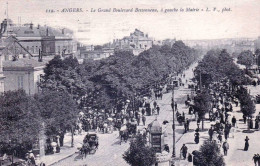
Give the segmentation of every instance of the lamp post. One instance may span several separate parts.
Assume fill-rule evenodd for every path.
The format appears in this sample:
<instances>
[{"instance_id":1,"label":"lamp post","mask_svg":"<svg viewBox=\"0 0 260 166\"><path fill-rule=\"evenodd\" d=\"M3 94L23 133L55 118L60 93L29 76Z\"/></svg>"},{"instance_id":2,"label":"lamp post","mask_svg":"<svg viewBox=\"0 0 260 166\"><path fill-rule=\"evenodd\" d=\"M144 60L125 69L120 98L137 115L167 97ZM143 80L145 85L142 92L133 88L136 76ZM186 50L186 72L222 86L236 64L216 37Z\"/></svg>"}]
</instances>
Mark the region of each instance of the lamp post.
<instances>
[{"instance_id":1,"label":"lamp post","mask_svg":"<svg viewBox=\"0 0 260 166\"><path fill-rule=\"evenodd\" d=\"M173 131L173 147L172 154L173 164L174 166L174 162L176 155L176 154L175 150L176 152L175 147L175 116L174 112L175 108L174 101L174 84L172 84L172 103L173 117L173 123L172 127Z\"/></svg>"}]
</instances>

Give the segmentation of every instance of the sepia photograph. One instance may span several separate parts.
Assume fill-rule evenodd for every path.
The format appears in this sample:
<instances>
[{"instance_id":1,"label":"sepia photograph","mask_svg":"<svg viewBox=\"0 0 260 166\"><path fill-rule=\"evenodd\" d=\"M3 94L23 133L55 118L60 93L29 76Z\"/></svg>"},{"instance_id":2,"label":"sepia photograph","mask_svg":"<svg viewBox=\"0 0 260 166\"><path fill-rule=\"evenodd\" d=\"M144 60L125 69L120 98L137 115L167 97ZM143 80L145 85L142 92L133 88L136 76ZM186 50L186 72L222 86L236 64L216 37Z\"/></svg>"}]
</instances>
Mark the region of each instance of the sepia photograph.
<instances>
[{"instance_id":1,"label":"sepia photograph","mask_svg":"<svg viewBox=\"0 0 260 166\"><path fill-rule=\"evenodd\" d=\"M260 4L260 0L89 0L0 0L0 166L260 166Z\"/></svg>"}]
</instances>

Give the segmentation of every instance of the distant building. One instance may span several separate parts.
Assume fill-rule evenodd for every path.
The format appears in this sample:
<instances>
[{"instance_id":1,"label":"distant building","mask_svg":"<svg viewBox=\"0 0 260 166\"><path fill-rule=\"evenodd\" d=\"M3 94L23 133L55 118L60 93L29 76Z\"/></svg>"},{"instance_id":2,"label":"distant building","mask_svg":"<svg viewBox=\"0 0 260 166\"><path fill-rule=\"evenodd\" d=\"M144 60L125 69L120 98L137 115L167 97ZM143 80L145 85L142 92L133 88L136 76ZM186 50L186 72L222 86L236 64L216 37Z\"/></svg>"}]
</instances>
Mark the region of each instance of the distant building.
<instances>
[{"instance_id":1,"label":"distant building","mask_svg":"<svg viewBox=\"0 0 260 166\"><path fill-rule=\"evenodd\" d=\"M255 50L260 49L260 35L255 41Z\"/></svg>"},{"instance_id":2,"label":"distant building","mask_svg":"<svg viewBox=\"0 0 260 166\"><path fill-rule=\"evenodd\" d=\"M37 86L37 82L39 82L41 77L44 73L43 68L45 67L46 61L40 62L34 59L24 58L22 58L15 61L4 61L3 64L3 73L5 77L5 81L4 88L5 91L13 90L24 89L27 94L32 95L39 92L39 87Z\"/></svg>"},{"instance_id":3,"label":"distant building","mask_svg":"<svg viewBox=\"0 0 260 166\"><path fill-rule=\"evenodd\" d=\"M79 55L78 58L79 59L87 59L98 60L106 58L114 54L114 49L103 49L99 50L81 50Z\"/></svg>"},{"instance_id":4,"label":"distant building","mask_svg":"<svg viewBox=\"0 0 260 166\"><path fill-rule=\"evenodd\" d=\"M148 34L143 34L145 33L137 29L135 29L135 31L128 36L127 36L122 39L114 39L113 44L112 42L111 47L120 50L125 50L133 52L134 55L138 55L139 54L145 50L147 50L152 47L153 43L153 39L148 36Z\"/></svg>"},{"instance_id":5,"label":"distant building","mask_svg":"<svg viewBox=\"0 0 260 166\"><path fill-rule=\"evenodd\" d=\"M167 45L171 47L172 47L172 46L176 41L176 39L166 39L162 41L162 45Z\"/></svg>"},{"instance_id":6,"label":"distant building","mask_svg":"<svg viewBox=\"0 0 260 166\"><path fill-rule=\"evenodd\" d=\"M9 21L4 20L2 23L4 24L8 24L8 26L4 26L3 30L2 39L11 35L16 37L19 41L21 45L29 51L33 56L39 55L39 50L40 52L41 50L44 55L72 55L76 54L77 50L77 43L73 40L72 35L73 37L73 33L71 30L63 28L64 29L57 29L46 26L42 26L38 25L37 27L33 26L33 24L16 25L11 23L11 20Z\"/></svg>"}]
</instances>

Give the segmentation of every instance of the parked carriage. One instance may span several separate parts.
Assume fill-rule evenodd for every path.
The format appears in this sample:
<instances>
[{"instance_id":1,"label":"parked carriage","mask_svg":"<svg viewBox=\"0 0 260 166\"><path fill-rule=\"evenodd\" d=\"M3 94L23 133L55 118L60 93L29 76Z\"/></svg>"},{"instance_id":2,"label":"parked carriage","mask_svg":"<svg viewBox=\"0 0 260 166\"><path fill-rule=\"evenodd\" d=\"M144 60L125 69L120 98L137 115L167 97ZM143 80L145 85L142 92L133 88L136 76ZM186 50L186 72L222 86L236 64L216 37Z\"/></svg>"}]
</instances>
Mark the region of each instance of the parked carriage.
<instances>
[{"instance_id":1,"label":"parked carriage","mask_svg":"<svg viewBox=\"0 0 260 166\"><path fill-rule=\"evenodd\" d=\"M81 148L80 149L81 154L86 154L84 155L91 154L95 154L95 153L98 148L99 144L98 137L96 133L88 133L85 137L83 141L83 144Z\"/></svg>"}]
</instances>

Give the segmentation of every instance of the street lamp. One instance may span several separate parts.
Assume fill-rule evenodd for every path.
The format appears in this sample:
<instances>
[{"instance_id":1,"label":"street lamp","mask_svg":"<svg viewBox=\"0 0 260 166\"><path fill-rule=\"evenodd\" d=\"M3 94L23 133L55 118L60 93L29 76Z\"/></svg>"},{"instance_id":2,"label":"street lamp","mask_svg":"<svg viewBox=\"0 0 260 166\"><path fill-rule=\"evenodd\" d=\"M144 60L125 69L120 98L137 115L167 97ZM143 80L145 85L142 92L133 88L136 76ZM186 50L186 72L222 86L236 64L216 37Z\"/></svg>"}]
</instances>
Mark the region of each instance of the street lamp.
<instances>
[{"instance_id":1,"label":"street lamp","mask_svg":"<svg viewBox=\"0 0 260 166\"><path fill-rule=\"evenodd\" d=\"M175 116L174 111L175 107L174 102L174 85L172 82L172 103L173 117L173 123L172 127L173 131L173 148L172 152L173 166L174 164L174 160L176 156L175 147Z\"/></svg>"}]
</instances>

